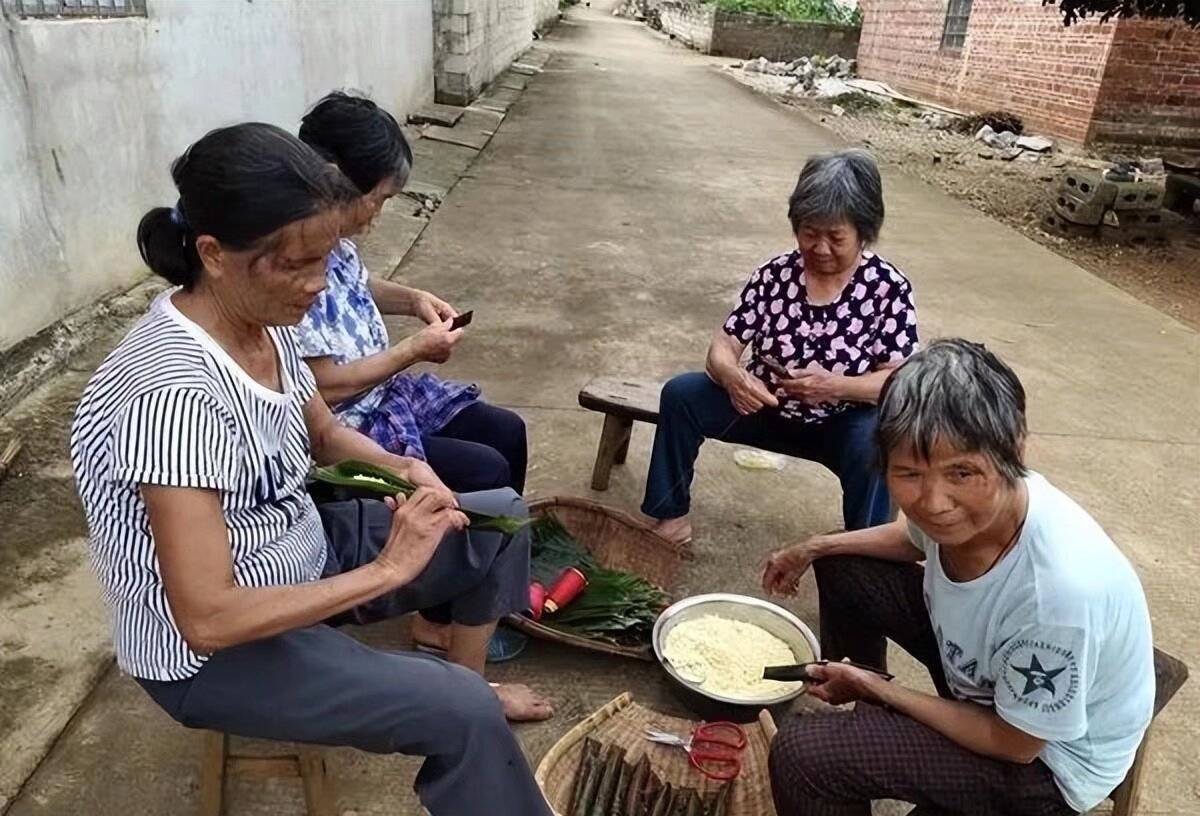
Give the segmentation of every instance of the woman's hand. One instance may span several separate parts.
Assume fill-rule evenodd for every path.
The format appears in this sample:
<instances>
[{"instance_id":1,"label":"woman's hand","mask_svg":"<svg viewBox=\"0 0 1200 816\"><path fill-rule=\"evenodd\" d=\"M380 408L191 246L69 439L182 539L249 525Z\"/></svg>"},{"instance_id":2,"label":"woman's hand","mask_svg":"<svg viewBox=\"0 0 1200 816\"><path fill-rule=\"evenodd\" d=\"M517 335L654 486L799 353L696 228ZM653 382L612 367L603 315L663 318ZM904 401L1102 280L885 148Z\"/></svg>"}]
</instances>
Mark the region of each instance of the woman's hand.
<instances>
[{"instance_id":1,"label":"woman's hand","mask_svg":"<svg viewBox=\"0 0 1200 816\"><path fill-rule=\"evenodd\" d=\"M820 556L819 537L814 536L806 541L778 550L769 556L763 571L762 584L765 591L771 595L794 596L798 589L799 580L808 569L813 561Z\"/></svg>"},{"instance_id":2,"label":"woman's hand","mask_svg":"<svg viewBox=\"0 0 1200 816\"><path fill-rule=\"evenodd\" d=\"M467 526L467 518L457 507L453 495L420 486L407 500L402 494L384 499L392 514L392 523L388 538L374 563L385 570L397 587L405 585L420 575L428 565L444 536L451 530L461 530Z\"/></svg>"},{"instance_id":3,"label":"woman's hand","mask_svg":"<svg viewBox=\"0 0 1200 816\"><path fill-rule=\"evenodd\" d=\"M450 358L452 351L462 337L462 329L451 330L451 320L433 322L411 338L412 350L417 359L435 363L444 363Z\"/></svg>"},{"instance_id":4,"label":"woman's hand","mask_svg":"<svg viewBox=\"0 0 1200 816\"><path fill-rule=\"evenodd\" d=\"M736 411L743 416L754 414L766 407L777 408L779 402L763 382L745 369L737 366L721 384L727 392Z\"/></svg>"},{"instance_id":5,"label":"woman's hand","mask_svg":"<svg viewBox=\"0 0 1200 816\"><path fill-rule=\"evenodd\" d=\"M813 363L808 368L797 370L789 370L791 378L778 380L776 393L781 396L800 401L808 405L817 405L837 402L842 399L842 376L829 372Z\"/></svg>"},{"instance_id":6,"label":"woman's hand","mask_svg":"<svg viewBox=\"0 0 1200 816\"><path fill-rule=\"evenodd\" d=\"M806 670L812 679L806 685L806 691L813 696L831 705L840 705L861 700L872 701L876 698L872 690L875 683L886 682L880 676L844 663L831 662L824 664L809 665Z\"/></svg>"},{"instance_id":7,"label":"woman's hand","mask_svg":"<svg viewBox=\"0 0 1200 816\"><path fill-rule=\"evenodd\" d=\"M430 325L441 323L458 315L457 311L451 305L429 292L413 288L411 295L411 306L412 314Z\"/></svg>"},{"instance_id":8,"label":"woman's hand","mask_svg":"<svg viewBox=\"0 0 1200 816\"><path fill-rule=\"evenodd\" d=\"M405 458L405 465L402 475L409 482L419 488L425 488L447 496L449 500L457 504L452 492L436 474L432 468L424 461L417 459Z\"/></svg>"}]
</instances>

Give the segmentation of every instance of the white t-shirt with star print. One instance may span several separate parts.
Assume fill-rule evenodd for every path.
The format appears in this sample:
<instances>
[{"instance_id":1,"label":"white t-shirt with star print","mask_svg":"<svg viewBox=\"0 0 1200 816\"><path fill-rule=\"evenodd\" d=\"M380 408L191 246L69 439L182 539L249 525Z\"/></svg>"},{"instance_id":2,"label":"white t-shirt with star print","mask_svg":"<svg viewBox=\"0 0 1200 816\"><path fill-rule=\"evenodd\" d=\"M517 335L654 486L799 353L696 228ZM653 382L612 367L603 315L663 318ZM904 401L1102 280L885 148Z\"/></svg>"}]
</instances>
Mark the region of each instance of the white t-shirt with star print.
<instances>
[{"instance_id":1,"label":"white t-shirt with star print","mask_svg":"<svg viewBox=\"0 0 1200 816\"><path fill-rule=\"evenodd\" d=\"M1039 758L1050 768L1068 804L1080 812L1098 805L1124 778L1152 715L1155 687L1150 619L1142 587L1132 566L1090 514L1036 472L1026 476L1029 499L1027 518L1017 543L992 570L970 582L951 582L942 569L937 543L910 522L910 539L926 554L924 593L949 685L956 697L992 707L1006 722L1047 742Z\"/></svg>"}]
</instances>

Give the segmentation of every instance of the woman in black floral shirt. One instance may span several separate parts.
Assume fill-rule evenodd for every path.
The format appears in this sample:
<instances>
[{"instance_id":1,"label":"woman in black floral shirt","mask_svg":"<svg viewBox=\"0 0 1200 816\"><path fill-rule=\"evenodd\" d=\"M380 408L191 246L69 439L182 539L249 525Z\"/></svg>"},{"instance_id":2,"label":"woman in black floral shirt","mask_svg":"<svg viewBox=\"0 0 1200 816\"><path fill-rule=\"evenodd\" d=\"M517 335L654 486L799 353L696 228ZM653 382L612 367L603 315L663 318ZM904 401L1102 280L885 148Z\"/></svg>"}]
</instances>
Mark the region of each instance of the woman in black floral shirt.
<instances>
[{"instance_id":1,"label":"woman in black floral shirt","mask_svg":"<svg viewBox=\"0 0 1200 816\"><path fill-rule=\"evenodd\" d=\"M695 459L705 438L748 445L819 462L839 476L843 490L843 516L847 530L869 527L889 520L890 502L882 476L874 468L875 403L888 373L916 350L918 337L910 283L899 270L867 249L878 236L884 217L881 179L873 158L862 150L849 150L810 158L789 201L789 218L799 248L767 261L752 274L728 320L713 334L705 371L678 375L664 386L643 511L658 522L657 531L674 540L688 540L692 534L688 515ZM748 346L751 354L744 367L740 360Z\"/></svg>"}]
</instances>

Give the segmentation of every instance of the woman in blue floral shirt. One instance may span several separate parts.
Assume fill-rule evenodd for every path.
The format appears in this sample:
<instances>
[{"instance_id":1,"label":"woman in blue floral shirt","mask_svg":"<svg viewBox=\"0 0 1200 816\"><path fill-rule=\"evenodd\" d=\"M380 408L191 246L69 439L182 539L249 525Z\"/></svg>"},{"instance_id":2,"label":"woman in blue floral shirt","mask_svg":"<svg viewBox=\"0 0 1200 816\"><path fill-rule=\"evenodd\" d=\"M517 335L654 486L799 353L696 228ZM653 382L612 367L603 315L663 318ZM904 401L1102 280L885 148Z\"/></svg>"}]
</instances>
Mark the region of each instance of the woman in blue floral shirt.
<instances>
[{"instance_id":1,"label":"woman in blue floral shirt","mask_svg":"<svg viewBox=\"0 0 1200 816\"><path fill-rule=\"evenodd\" d=\"M477 385L446 381L430 373L401 373L418 362L445 363L463 332L449 327L456 310L432 294L368 275L351 240L343 237L327 259L328 286L299 326L301 350L313 371L322 394L344 423L361 431L393 453L425 460L452 491L469 492L508 486L522 493L526 474L527 450L525 424L516 413L482 402ZM348 215L345 236L363 233L388 199L400 192L412 166L412 153L395 118L367 99L336 92L327 95L303 118L299 137L340 168L364 195ZM425 329L391 346L381 314L417 316L428 324Z\"/></svg>"}]
</instances>

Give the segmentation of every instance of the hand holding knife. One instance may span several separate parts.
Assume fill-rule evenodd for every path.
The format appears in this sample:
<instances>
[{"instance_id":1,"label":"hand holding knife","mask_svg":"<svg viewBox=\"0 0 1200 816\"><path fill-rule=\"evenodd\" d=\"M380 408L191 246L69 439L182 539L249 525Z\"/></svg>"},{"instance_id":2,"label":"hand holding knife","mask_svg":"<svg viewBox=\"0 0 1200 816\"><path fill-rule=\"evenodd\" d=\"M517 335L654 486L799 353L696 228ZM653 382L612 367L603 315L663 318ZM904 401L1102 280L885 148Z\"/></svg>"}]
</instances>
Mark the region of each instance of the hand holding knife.
<instances>
[{"instance_id":1,"label":"hand holding knife","mask_svg":"<svg viewBox=\"0 0 1200 816\"><path fill-rule=\"evenodd\" d=\"M807 667L829 665L832 661L822 660L807 663L790 665L765 667L763 673L763 679L787 682L812 681L816 679L810 676ZM874 667L848 660L842 660L841 664L851 666L877 675L888 681L894 679L894 675Z\"/></svg>"}]
</instances>

